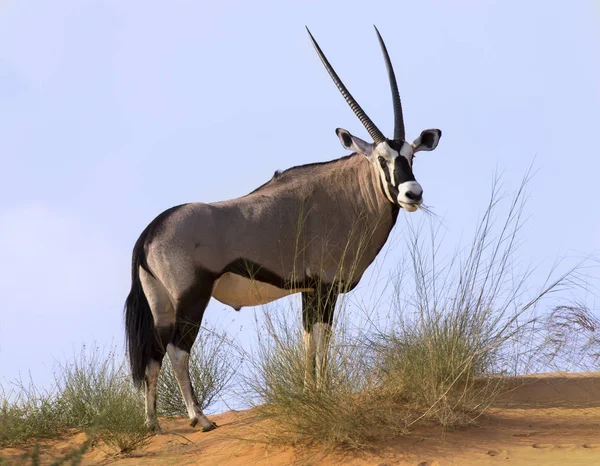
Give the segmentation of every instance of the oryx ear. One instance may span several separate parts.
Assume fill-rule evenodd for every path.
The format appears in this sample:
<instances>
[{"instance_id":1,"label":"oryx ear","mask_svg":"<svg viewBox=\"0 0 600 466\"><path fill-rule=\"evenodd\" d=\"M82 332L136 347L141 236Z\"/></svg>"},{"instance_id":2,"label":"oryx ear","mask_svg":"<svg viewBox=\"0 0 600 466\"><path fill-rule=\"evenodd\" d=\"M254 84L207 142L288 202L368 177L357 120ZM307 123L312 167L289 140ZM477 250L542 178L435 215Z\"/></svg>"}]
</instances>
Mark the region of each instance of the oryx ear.
<instances>
[{"instance_id":1,"label":"oryx ear","mask_svg":"<svg viewBox=\"0 0 600 466\"><path fill-rule=\"evenodd\" d=\"M442 133L440 129L428 129L423 131L417 139L414 140L413 145L415 147L414 152L421 151L429 151L434 150L437 146Z\"/></svg>"},{"instance_id":2,"label":"oryx ear","mask_svg":"<svg viewBox=\"0 0 600 466\"><path fill-rule=\"evenodd\" d=\"M336 132L344 148L348 150L356 152L370 158L373 151L374 145L354 136L346 130L341 128L337 128Z\"/></svg>"}]
</instances>

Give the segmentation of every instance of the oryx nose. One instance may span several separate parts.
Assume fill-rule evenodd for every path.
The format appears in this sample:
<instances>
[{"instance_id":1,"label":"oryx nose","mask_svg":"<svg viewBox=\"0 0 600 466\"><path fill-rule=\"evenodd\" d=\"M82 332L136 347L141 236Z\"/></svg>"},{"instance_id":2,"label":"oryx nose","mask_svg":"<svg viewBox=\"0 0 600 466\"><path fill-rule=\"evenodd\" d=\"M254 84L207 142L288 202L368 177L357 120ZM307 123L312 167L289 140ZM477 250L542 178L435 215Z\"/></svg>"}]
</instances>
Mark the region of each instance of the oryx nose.
<instances>
[{"instance_id":1,"label":"oryx nose","mask_svg":"<svg viewBox=\"0 0 600 466\"><path fill-rule=\"evenodd\" d=\"M418 202L422 200L422 196L423 192L422 191L418 192L411 191L407 191L405 194L406 197L414 202Z\"/></svg>"}]
</instances>

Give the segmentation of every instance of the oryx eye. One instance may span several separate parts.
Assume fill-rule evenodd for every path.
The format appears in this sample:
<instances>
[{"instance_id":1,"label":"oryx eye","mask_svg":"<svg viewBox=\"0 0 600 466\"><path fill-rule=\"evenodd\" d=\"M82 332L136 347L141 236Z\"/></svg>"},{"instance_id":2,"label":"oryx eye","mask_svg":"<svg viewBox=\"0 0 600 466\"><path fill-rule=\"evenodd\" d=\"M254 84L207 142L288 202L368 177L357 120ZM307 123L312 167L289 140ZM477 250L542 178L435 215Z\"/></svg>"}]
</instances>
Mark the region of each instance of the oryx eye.
<instances>
[{"instance_id":1,"label":"oryx eye","mask_svg":"<svg viewBox=\"0 0 600 466\"><path fill-rule=\"evenodd\" d=\"M383 157L379 156L378 160L380 164L382 167L382 168L386 166L385 159Z\"/></svg>"}]
</instances>

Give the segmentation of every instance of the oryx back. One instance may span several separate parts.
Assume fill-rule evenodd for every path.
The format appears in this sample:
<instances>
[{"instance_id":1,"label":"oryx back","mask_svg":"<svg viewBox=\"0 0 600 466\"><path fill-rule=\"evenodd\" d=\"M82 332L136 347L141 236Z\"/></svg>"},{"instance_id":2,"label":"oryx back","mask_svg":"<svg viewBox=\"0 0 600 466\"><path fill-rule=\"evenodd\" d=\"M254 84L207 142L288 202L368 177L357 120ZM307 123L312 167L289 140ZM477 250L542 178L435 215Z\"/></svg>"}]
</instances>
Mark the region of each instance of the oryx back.
<instances>
[{"instance_id":1,"label":"oryx back","mask_svg":"<svg viewBox=\"0 0 600 466\"><path fill-rule=\"evenodd\" d=\"M166 218L146 246L148 264L152 272L170 294L177 310L179 303L193 296L210 283L212 297L235 308L263 304L295 292L311 290L318 284L338 283L349 288L358 281L385 241L395 219L394 211L377 185L368 161L363 156L353 155L332 162L296 167L279 174L260 188L245 197L212 204L193 203L182 206ZM381 217L382 205L388 207L389 215ZM351 190L350 186L358 186L358 191Z\"/></svg>"}]
</instances>

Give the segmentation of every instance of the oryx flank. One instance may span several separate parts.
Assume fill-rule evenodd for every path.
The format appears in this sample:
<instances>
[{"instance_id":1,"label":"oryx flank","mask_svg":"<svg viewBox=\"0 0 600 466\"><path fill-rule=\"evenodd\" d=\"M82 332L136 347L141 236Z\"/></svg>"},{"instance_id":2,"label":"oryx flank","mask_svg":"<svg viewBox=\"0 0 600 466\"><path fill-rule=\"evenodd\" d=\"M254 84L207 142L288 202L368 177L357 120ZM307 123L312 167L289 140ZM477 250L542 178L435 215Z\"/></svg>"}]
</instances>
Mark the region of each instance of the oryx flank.
<instances>
[{"instance_id":1,"label":"oryx flank","mask_svg":"<svg viewBox=\"0 0 600 466\"><path fill-rule=\"evenodd\" d=\"M411 143L406 141L401 103L391 62L381 36L377 33L387 68L392 92L395 120L394 138L388 140L369 118L348 91L309 32L313 45L335 84L375 142L369 143L338 127L336 132L344 148L354 153L332 161L299 166L275 174L273 178L246 196L213 204L191 203L171 208L156 217L141 234L133 249L132 287L125 305L127 343L133 379L139 386L144 381L147 424L157 430L156 405L157 380L164 355L168 353L185 402L192 426L200 422L203 432L217 427L200 410L190 381L188 369L189 353L199 330L204 312L211 297L238 310L242 307L260 305L294 293L302 292L302 318L305 336L307 362L305 378L307 386L320 383L337 294L353 289L385 243L401 208L413 213L422 204L423 189L415 179L412 168L415 152L435 150L441 135L438 129L425 130Z\"/></svg>"}]
</instances>

